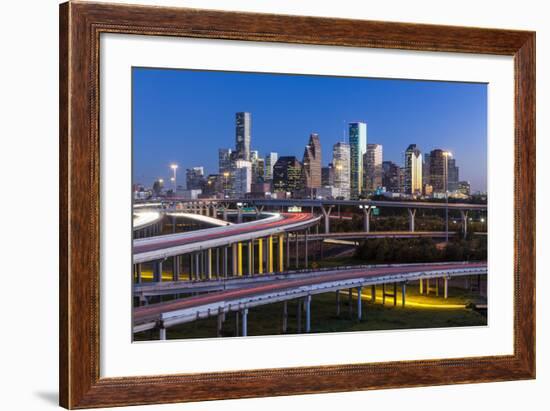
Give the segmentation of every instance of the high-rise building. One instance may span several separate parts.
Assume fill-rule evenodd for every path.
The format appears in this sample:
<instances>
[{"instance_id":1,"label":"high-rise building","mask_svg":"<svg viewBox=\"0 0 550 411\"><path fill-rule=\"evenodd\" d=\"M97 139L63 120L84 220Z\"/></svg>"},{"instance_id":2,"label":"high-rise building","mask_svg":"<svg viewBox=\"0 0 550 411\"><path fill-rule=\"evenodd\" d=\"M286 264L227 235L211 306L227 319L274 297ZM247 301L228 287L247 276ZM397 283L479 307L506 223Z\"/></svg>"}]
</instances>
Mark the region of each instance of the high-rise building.
<instances>
[{"instance_id":1,"label":"high-rise building","mask_svg":"<svg viewBox=\"0 0 550 411\"><path fill-rule=\"evenodd\" d=\"M251 191L252 175L252 169L250 161L242 160L236 160L234 165L233 176L233 186L234 196L240 198L244 198L245 194Z\"/></svg>"},{"instance_id":2,"label":"high-rise building","mask_svg":"<svg viewBox=\"0 0 550 411\"><path fill-rule=\"evenodd\" d=\"M264 179L267 181L271 181L273 178L273 168L278 159L278 153L274 152L270 152L265 158L265 175Z\"/></svg>"},{"instance_id":3,"label":"high-rise building","mask_svg":"<svg viewBox=\"0 0 550 411\"><path fill-rule=\"evenodd\" d=\"M383 172L382 168L383 158L383 146L379 144L367 144L367 150L364 156L363 163L364 163L365 185L366 191L372 192L383 186L382 181Z\"/></svg>"},{"instance_id":4,"label":"high-rise building","mask_svg":"<svg viewBox=\"0 0 550 411\"><path fill-rule=\"evenodd\" d=\"M237 112L236 115L236 149L235 160L244 160L249 161L250 159L251 127L251 114L247 112Z\"/></svg>"},{"instance_id":5,"label":"high-rise building","mask_svg":"<svg viewBox=\"0 0 550 411\"><path fill-rule=\"evenodd\" d=\"M446 190L447 176L448 171L450 171L449 165L451 159L448 156L445 151L439 149L435 149L430 152L430 185L432 185L434 193L445 193Z\"/></svg>"},{"instance_id":6,"label":"high-rise building","mask_svg":"<svg viewBox=\"0 0 550 411\"><path fill-rule=\"evenodd\" d=\"M310 136L309 141L305 148L303 157L302 168L302 185L308 197L314 194L315 189L321 187L321 146L318 134L312 133Z\"/></svg>"},{"instance_id":7,"label":"high-rise building","mask_svg":"<svg viewBox=\"0 0 550 411\"><path fill-rule=\"evenodd\" d=\"M253 162L252 163L252 175L253 183L259 182L263 182L265 178L265 162L264 158L259 157Z\"/></svg>"},{"instance_id":8,"label":"high-rise building","mask_svg":"<svg viewBox=\"0 0 550 411\"><path fill-rule=\"evenodd\" d=\"M459 177L459 168L456 164L456 160L453 158L449 158L448 161L448 188L449 192L453 192L457 190L458 189Z\"/></svg>"},{"instance_id":9,"label":"high-rise building","mask_svg":"<svg viewBox=\"0 0 550 411\"><path fill-rule=\"evenodd\" d=\"M338 197L342 197L345 199L350 199L350 145L344 142L338 142L333 147L333 159L332 163L334 168L334 186L338 191Z\"/></svg>"},{"instance_id":10,"label":"high-rise building","mask_svg":"<svg viewBox=\"0 0 550 411\"><path fill-rule=\"evenodd\" d=\"M354 122L349 124L349 135L350 157L350 198L358 198L363 192L363 157L366 152L367 144L367 125L363 122Z\"/></svg>"},{"instance_id":11,"label":"high-rise building","mask_svg":"<svg viewBox=\"0 0 550 411\"><path fill-rule=\"evenodd\" d=\"M422 180L423 184L423 185L430 184L430 154L426 152L423 156Z\"/></svg>"},{"instance_id":12,"label":"high-rise building","mask_svg":"<svg viewBox=\"0 0 550 411\"><path fill-rule=\"evenodd\" d=\"M186 170L186 186L187 190L203 189L205 182L204 169L201 165L200 167L193 167Z\"/></svg>"},{"instance_id":13,"label":"high-rise building","mask_svg":"<svg viewBox=\"0 0 550 411\"><path fill-rule=\"evenodd\" d=\"M422 169L423 165L422 160L422 154L415 144L410 144L405 152L405 157L404 166L405 170L404 183L404 193L413 195L418 194L422 194Z\"/></svg>"},{"instance_id":14,"label":"high-rise building","mask_svg":"<svg viewBox=\"0 0 550 411\"><path fill-rule=\"evenodd\" d=\"M327 167L322 167L321 172L321 185L324 186L333 186L334 184L334 168L332 163L329 163Z\"/></svg>"},{"instance_id":15,"label":"high-rise building","mask_svg":"<svg viewBox=\"0 0 550 411\"><path fill-rule=\"evenodd\" d=\"M287 192L294 193L302 189L301 184L302 165L295 156L281 156L274 165L273 172L273 191L278 192Z\"/></svg>"},{"instance_id":16,"label":"high-rise building","mask_svg":"<svg viewBox=\"0 0 550 411\"><path fill-rule=\"evenodd\" d=\"M222 174L227 173L231 171L231 156L232 150L229 148L222 148L218 150L218 164L219 164L218 168L219 174L224 175Z\"/></svg>"},{"instance_id":17,"label":"high-rise building","mask_svg":"<svg viewBox=\"0 0 550 411\"><path fill-rule=\"evenodd\" d=\"M396 193L400 193L402 190L401 185L402 175L401 169L398 165L391 161L383 161L382 165L383 169L383 179L382 186L386 188L386 191Z\"/></svg>"},{"instance_id":18,"label":"high-rise building","mask_svg":"<svg viewBox=\"0 0 550 411\"><path fill-rule=\"evenodd\" d=\"M203 193L210 196L214 196L218 194L223 193L224 189L224 179L222 175L218 174L211 174L207 176L203 191Z\"/></svg>"}]
</instances>

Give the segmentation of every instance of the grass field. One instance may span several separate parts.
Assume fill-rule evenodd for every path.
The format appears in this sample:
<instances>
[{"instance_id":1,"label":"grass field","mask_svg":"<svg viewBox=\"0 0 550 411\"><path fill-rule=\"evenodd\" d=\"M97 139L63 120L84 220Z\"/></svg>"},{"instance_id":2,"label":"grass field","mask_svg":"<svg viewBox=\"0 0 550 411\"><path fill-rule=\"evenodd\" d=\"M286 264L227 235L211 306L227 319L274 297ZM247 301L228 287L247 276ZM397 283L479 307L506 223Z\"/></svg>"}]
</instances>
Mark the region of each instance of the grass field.
<instances>
[{"instance_id":1,"label":"grass field","mask_svg":"<svg viewBox=\"0 0 550 411\"><path fill-rule=\"evenodd\" d=\"M401 306L401 294L398 286L397 306L393 306L393 298L386 298L386 304L382 305L382 286L377 287L376 302L372 302L370 288L363 288L362 302L363 310L362 322L357 320L357 294L353 291L351 304L352 312L350 316L347 291L340 293L340 315L336 316L336 302L335 293L329 293L313 296L311 304L311 333L382 330L450 327L487 325L487 318L485 314L466 307L469 303L486 304L486 298L459 287L449 287L449 298L444 300L441 289L439 297L432 294L428 296L418 294L418 283L407 285L406 302L405 308ZM283 302L249 309L248 318L248 335L253 336L282 334L282 324ZM207 338L217 337L217 317L212 318L172 327L167 330L167 339ZM297 300L288 301L288 323L287 334L297 333ZM236 335L236 313L227 314L222 331L222 337L231 337ZM158 339L158 331L148 331L134 335L135 341L151 340ZM305 315L302 315L302 328L305 323ZM393 288L389 287L386 292L393 292Z\"/></svg>"}]
</instances>

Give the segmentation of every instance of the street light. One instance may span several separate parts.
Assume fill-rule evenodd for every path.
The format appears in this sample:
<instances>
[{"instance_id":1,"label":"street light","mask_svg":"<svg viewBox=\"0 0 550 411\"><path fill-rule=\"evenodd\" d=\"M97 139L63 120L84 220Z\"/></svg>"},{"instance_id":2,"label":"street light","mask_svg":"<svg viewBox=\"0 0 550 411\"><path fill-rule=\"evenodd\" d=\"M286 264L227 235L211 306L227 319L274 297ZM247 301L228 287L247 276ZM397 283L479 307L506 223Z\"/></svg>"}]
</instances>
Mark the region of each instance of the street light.
<instances>
[{"instance_id":1,"label":"street light","mask_svg":"<svg viewBox=\"0 0 550 411\"><path fill-rule=\"evenodd\" d=\"M452 153L448 151L443 151L443 155L445 159L445 187L446 209L446 242L450 241L449 240L448 225L448 158L452 156Z\"/></svg>"},{"instance_id":2,"label":"street light","mask_svg":"<svg viewBox=\"0 0 550 411\"><path fill-rule=\"evenodd\" d=\"M174 196L176 196L177 188L177 180L176 182L177 177L177 173L178 165L176 164L171 164L170 167L173 171L173 176L171 179L171 180L173 183L173 190Z\"/></svg>"}]
</instances>

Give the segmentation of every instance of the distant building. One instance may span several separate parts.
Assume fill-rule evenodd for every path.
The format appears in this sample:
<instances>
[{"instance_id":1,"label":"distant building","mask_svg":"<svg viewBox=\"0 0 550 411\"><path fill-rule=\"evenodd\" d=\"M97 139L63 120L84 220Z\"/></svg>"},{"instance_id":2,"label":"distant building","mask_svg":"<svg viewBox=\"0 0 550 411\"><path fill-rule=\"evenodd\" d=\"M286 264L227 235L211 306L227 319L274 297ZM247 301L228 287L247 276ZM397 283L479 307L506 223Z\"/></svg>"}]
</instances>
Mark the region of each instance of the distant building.
<instances>
[{"instance_id":1,"label":"distant building","mask_svg":"<svg viewBox=\"0 0 550 411\"><path fill-rule=\"evenodd\" d=\"M430 184L430 154L426 152L423 156L422 178L422 182L423 186L427 184Z\"/></svg>"},{"instance_id":2,"label":"distant building","mask_svg":"<svg viewBox=\"0 0 550 411\"><path fill-rule=\"evenodd\" d=\"M186 170L186 186L187 190L202 190L205 184L204 167L200 166L201 167L193 167Z\"/></svg>"},{"instance_id":3,"label":"distant building","mask_svg":"<svg viewBox=\"0 0 550 411\"><path fill-rule=\"evenodd\" d=\"M338 197L342 197L345 199L350 199L350 145L344 142L338 142L333 147L333 160L332 162L334 170L334 180L333 185L339 192Z\"/></svg>"},{"instance_id":4,"label":"distant building","mask_svg":"<svg viewBox=\"0 0 550 411\"><path fill-rule=\"evenodd\" d=\"M448 189L450 192L457 191L458 187L459 179L459 168L456 164L456 160L453 158L449 158L448 161Z\"/></svg>"},{"instance_id":5,"label":"distant building","mask_svg":"<svg viewBox=\"0 0 550 411\"><path fill-rule=\"evenodd\" d=\"M404 192L411 195L422 194L422 167L423 167L421 151L417 148L416 144L410 144L405 153L404 170L405 168L404 185Z\"/></svg>"},{"instance_id":6,"label":"distant building","mask_svg":"<svg viewBox=\"0 0 550 411\"><path fill-rule=\"evenodd\" d=\"M428 197L433 195L433 187L429 184L424 184L423 187L423 195Z\"/></svg>"},{"instance_id":7,"label":"distant building","mask_svg":"<svg viewBox=\"0 0 550 411\"><path fill-rule=\"evenodd\" d=\"M251 128L251 114L247 112L237 112L236 115L236 149L235 160L241 160L250 161Z\"/></svg>"},{"instance_id":8,"label":"distant building","mask_svg":"<svg viewBox=\"0 0 550 411\"><path fill-rule=\"evenodd\" d=\"M379 144L367 144L367 149L364 158L365 189L369 192L373 192L382 186L382 181L383 171L382 167L383 159L383 146Z\"/></svg>"},{"instance_id":9,"label":"distant building","mask_svg":"<svg viewBox=\"0 0 550 411\"><path fill-rule=\"evenodd\" d=\"M302 165L295 156L282 156L276 162L273 169L273 182L272 180L273 191L278 192L287 192L294 193L302 189L301 184Z\"/></svg>"},{"instance_id":10,"label":"distant building","mask_svg":"<svg viewBox=\"0 0 550 411\"><path fill-rule=\"evenodd\" d=\"M302 166L302 186L305 191L306 196L311 197L317 188L321 187L321 146L318 134L312 133L310 136L309 141L304 150Z\"/></svg>"},{"instance_id":11,"label":"distant building","mask_svg":"<svg viewBox=\"0 0 550 411\"><path fill-rule=\"evenodd\" d=\"M321 172L321 186L332 186L334 183L334 168L332 163L328 163L330 164L326 167L322 167Z\"/></svg>"},{"instance_id":12,"label":"distant building","mask_svg":"<svg viewBox=\"0 0 550 411\"><path fill-rule=\"evenodd\" d=\"M430 152L430 183L433 187L434 194L442 193L444 194L446 190L450 191L451 175L452 172L453 174L452 178L458 180L458 168L455 169L455 165L448 153L440 149L435 149ZM446 187L447 181L447 177L449 177L449 188ZM451 172L451 164L454 170ZM455 184L459 184L457 180Z\"/></svg>"},{"instance_id":13,"label":"distant building","mask_svg":"<svg viewBox=\"0 0 550 411\"><path fill-rule=\"evenodd\" d=\"M319 199L335 199L341 196L341 193L339 189L329 185L330 186L323 186L317 189L316 194L316 198Z\"/></svg>"},{"instance_id":14,"label":"distant building","mask_svg":"<svg viewBox=\"0 0 550 411\"><path fill-rule=\"evenodd\" d=\"M224 179L223 175L217 174L210 174L206 179L206 184L204 185L203 194L213 197L217 196L218 194L222 194L224 191Z\"/></svg>"},{"instance_id":15,"label":"distant building","mask_svg":"<svg viewBox=\"0 0 550 411\"><path fill-rule=\"evenodd\" d=\"M468 181L459 181L457 185L457 189L456 191L464 195L469 196L471 195L471 189L470 182Z\"/></svg>"},{"instance_id":16,"label":"distant building","mask_svg":"<svg viewBox=\"0 0 550 411\"><path fill-rule=\"evenodd\" d=\"M218 150L218 166L219 174L222 175L225 173L231 172L231 164L232 164L231 160L231 156L232 150L229 148L222 148Z\"/></svg>"},{"instance_id":17,"label":"distant building","mask_svg":"<svg viewBox=\"0 0 550 411\"><path fill-rule=\"evenodd\" d=\"M244 198L245 194L251 192L252 174L252 169L250 161L242 160L236 160L234 165L233 176L233 196L240 198Z\"/></svg>"},{"instance_id":18,"label":"distant building","mask_svg":"<svg viewBox=\"0 0 550 411\"><path fill-rule=\"evenodd\" d=\"M197 200L202 193L202 190L198 189L197 190L193 189L191 190L187 189L189 190L182 190L177 192L178 196L184 199L185 200Z\"/></svg>"},{"instance_id":19,"label":"distant building","mask_svg":"<svg viewBox=\"0 0 550 411\"><path fill-rule=\"evenodd\" d=\"M402 178L401 175L401 169L398 165L391 161L383 161L382 165L383 171L383 179L382 184L386 189L387 192L398 193L402 192L401 185Z\"/></svg>"},{"instance_id":20,"label":"distant building","mask_svg":"<svg viewBox=\"0 0 550 411\"><path fill-rule=\"evenodd\" d=\"M349 124L350 169L350 197L356 199L363 193L363 157L366 152L367 146L367 124L363 122L354 122Z\"/></svg>"},{"instance_id":21,"label":"distant building","mask_svg":"<svg viewBox=\"0 0 550 411\"><path fill-rule=\"evenodd\" d=\"M273 177L273 168L278 159L278 153L274 152L270 152L265 158L265 178L264 176L265 181L271 181Z\"/></svg>"}]
</instances>

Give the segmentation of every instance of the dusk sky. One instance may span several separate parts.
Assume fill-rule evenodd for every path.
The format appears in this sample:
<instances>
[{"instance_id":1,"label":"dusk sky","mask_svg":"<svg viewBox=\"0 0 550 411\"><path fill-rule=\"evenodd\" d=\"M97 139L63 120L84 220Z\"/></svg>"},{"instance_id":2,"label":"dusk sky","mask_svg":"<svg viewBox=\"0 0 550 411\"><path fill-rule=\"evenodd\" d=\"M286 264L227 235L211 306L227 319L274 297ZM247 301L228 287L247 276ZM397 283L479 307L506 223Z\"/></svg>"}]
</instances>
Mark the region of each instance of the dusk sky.
<instances>
[{"instance_id":1,"label":"dusk sky","mask_svg":"<svg viewBox=\"0 0 550 411\"><path fill-rule=\"evenodd\" d=\"M247 111L252 114L251 150L258 150L263 157L272 150L282 155L294 155L301 161L310 133L319 133L322 149L322 163L326 166L332 159L332 146L339 141L347 141L347 122L362 121L367 123L367 143L383 144L383 161L390 160L402 166L404 153L409 144L414 143L425 153L437 148L451 150L460 170L459 179L471 181L472 191L486 191L487 161L487 84L296 75L133 68L133 152L134 182L150 186L155 179L164 178L167 182L171 174L169 165L174 162L178 164L178 184L185 185L185 169L196 166L204 166L206 174L218 173L218 149L235 147L235 112Z\"/></svg>"}]
</instances>

